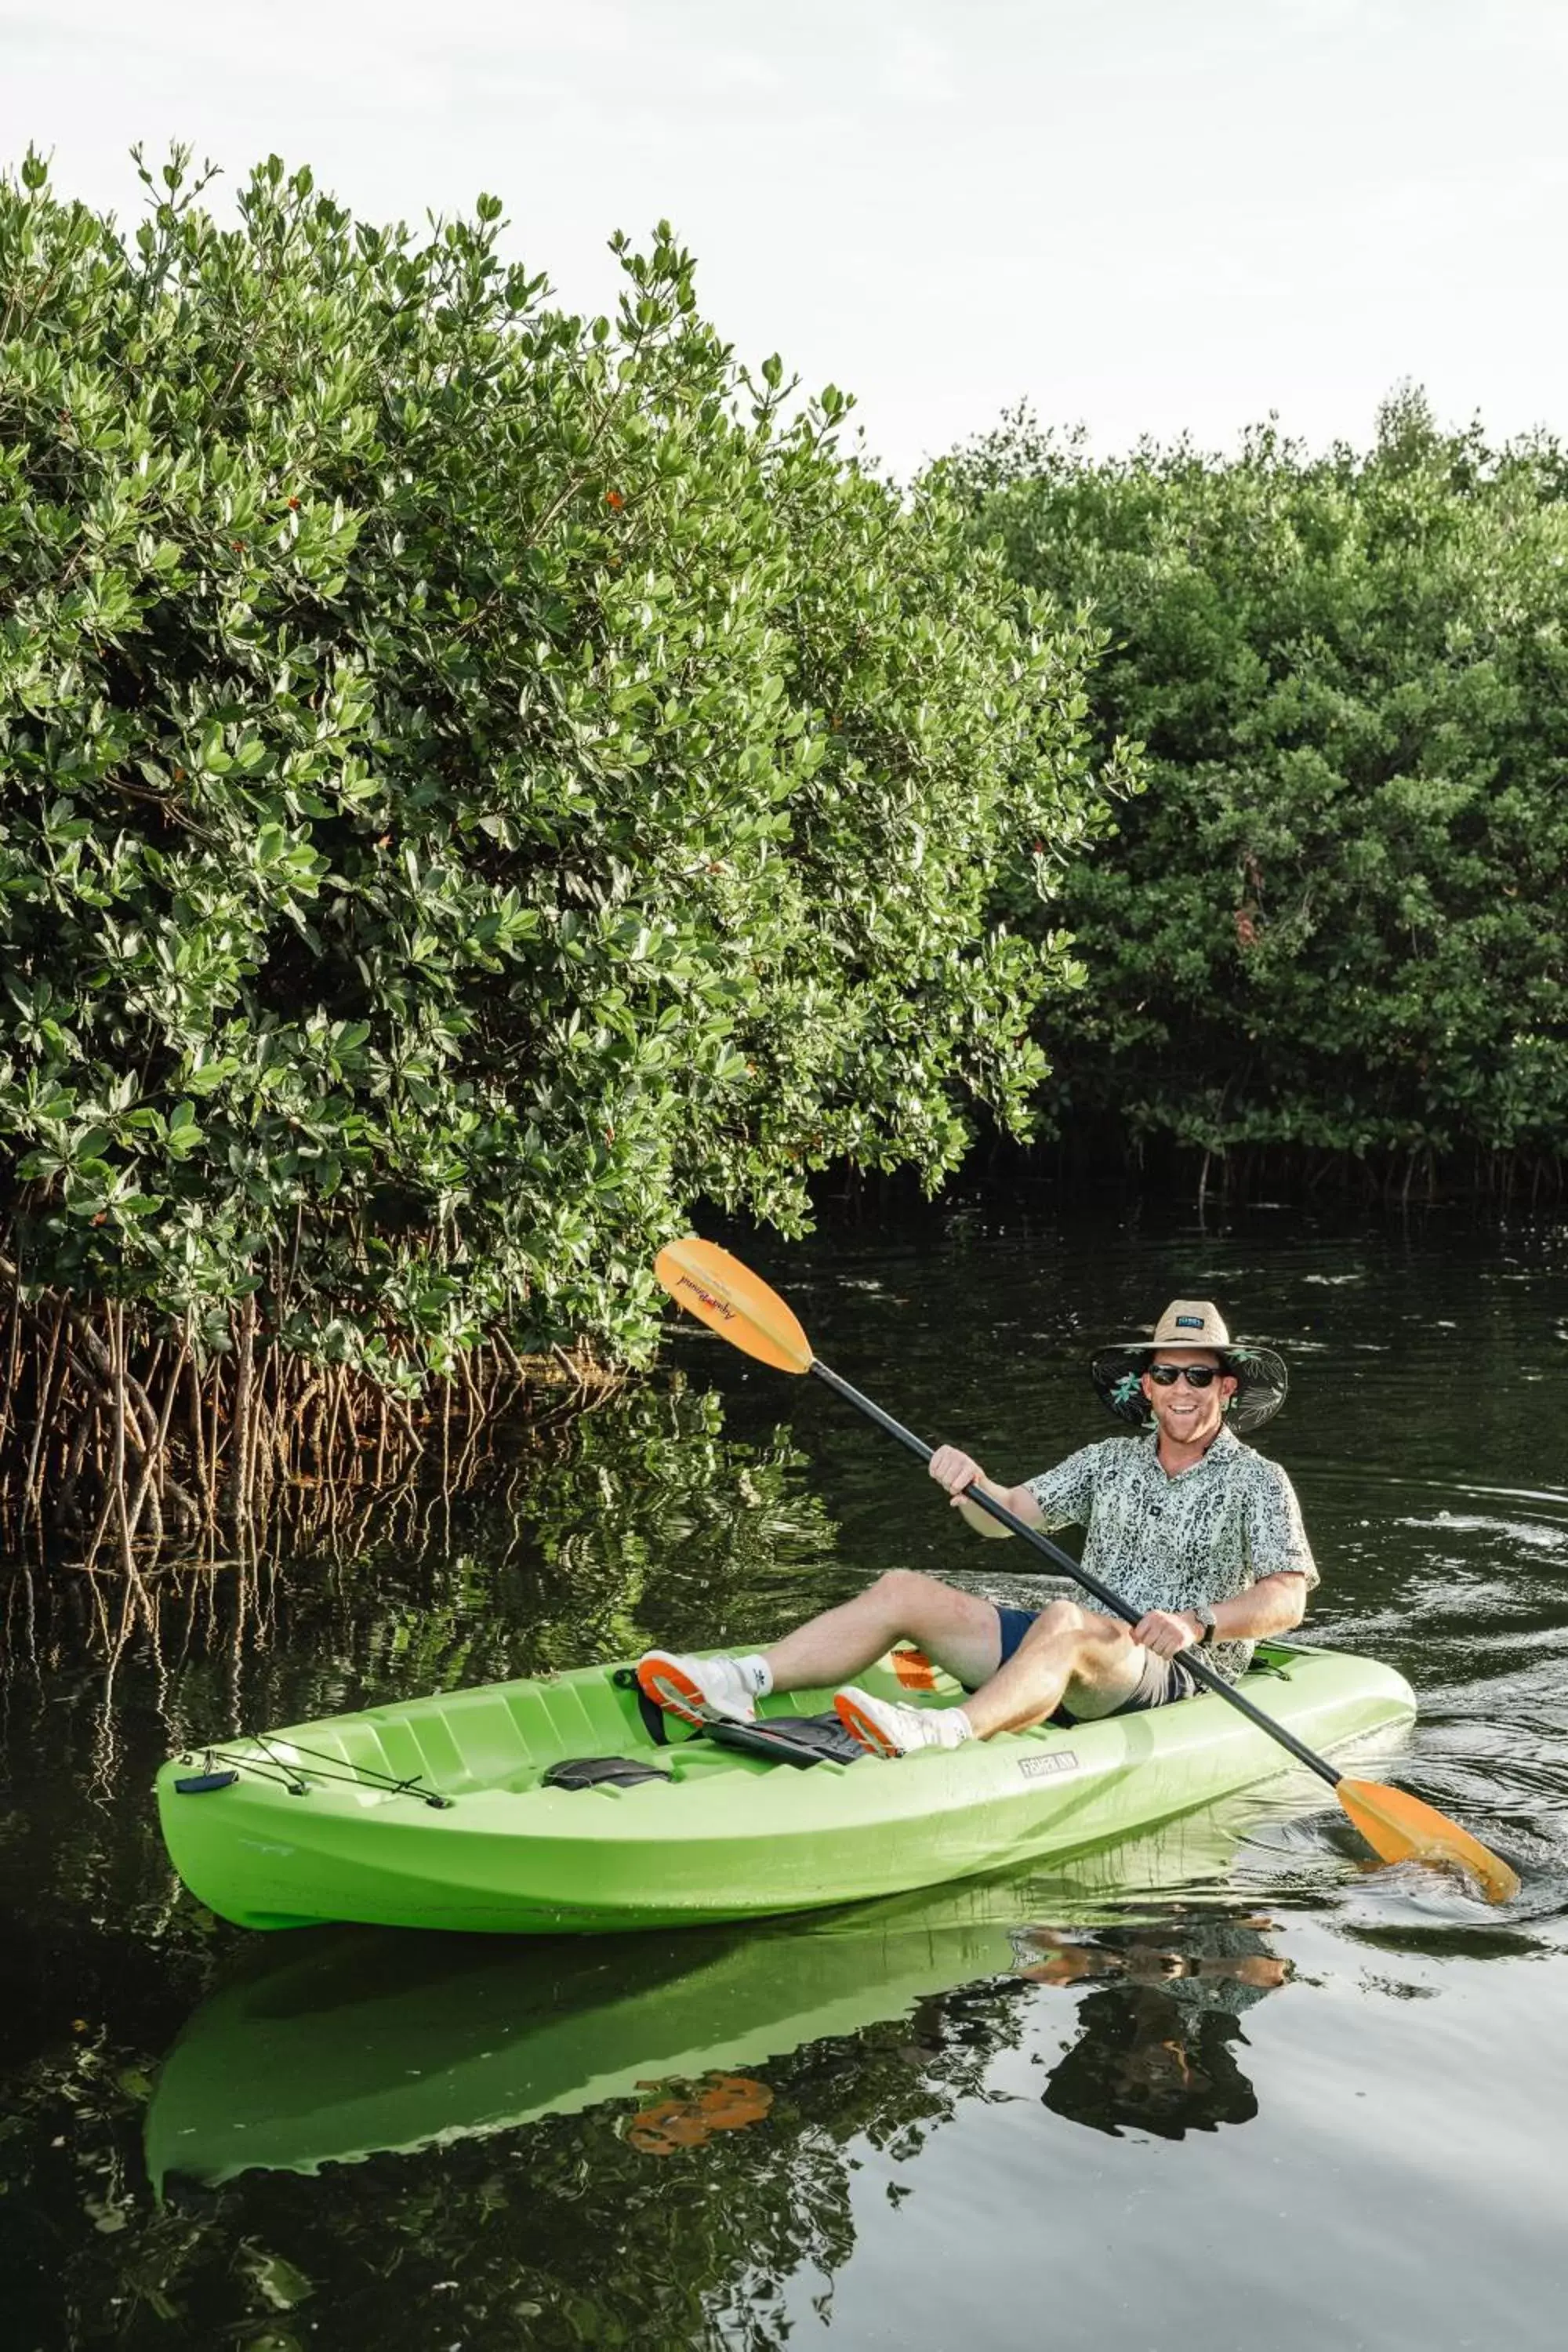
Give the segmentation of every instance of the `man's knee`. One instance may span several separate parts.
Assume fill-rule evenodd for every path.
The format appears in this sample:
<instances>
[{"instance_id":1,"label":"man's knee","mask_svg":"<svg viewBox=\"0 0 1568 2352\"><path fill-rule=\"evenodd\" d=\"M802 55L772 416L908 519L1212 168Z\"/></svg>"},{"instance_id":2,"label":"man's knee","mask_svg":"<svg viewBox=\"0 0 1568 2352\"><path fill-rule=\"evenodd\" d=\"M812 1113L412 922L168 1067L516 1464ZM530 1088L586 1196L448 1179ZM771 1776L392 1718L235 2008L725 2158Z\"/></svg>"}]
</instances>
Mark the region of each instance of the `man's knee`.
<instances>
[{"instance_id":1,"label":"man's knee","mask_svg":"<svg viewBox=\"0 0 1568 2352\"><path fill-rule=\"evenodd\" d=\"M1066 1641L1077 1642L1089 1633L1091 1622L1090 1613L1070 1600L1058 1599L1040 1612L1022 1637L1020 1648L1047 1644L1058 1645Z\"/></svg>"},{"instance_id":2,"label":"man's knee","mask_svg":"<svg viewBox=\"0 0 1568 2352\"><path fill-rule=\"evenodd\" d=\"M1066 1598L1049 1603L1026 1631L1019 1646L1019 1655L1034 1650L1049 1656L1054 1666L1065 1666L1070 1680L1095 1684L1116 1675L1127 1643L1126 1631L1119 1622Z\"/></svg>"},{"instance_id":3,"label":"man's knee","mask_svg":"<svg viewBox=\"0 0 1568 2352\"><path fill-rule=\"evenodd\" d=\"M922 1612L922 1604L933 1594L946 1590L937 1580L919 1571L897 1569L886 1571L875 1580L869 1591L901 1622L911 1612Z\"/></svg>"}]
</instances>

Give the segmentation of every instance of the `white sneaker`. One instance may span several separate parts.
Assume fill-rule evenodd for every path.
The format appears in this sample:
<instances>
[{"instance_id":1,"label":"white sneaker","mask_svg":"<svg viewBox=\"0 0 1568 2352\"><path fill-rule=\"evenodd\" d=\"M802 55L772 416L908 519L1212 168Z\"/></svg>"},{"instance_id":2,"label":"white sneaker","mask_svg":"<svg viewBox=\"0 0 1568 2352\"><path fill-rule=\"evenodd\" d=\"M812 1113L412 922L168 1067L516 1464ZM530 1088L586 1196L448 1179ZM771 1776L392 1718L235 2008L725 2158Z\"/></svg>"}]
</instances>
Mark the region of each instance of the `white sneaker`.
<instances>
[{"instance_id":1,"label":"white sneaker","mask_svg":"<svg viewBox=\"0 0 1568 2352\"><path fill-rule=\"evenodd\" d=\"M697 1726L714 1719L751 1722L756 1717L754 1694L739 1663L730 1658L700 1658L653 1650L641 1656L635 1670L642 1692L658 1706Z\"/></svg>"},{"instance_id":2,"label":"white sneaker","mask_svg":"<svg viewBox=\"0 0 1568 2352\"><path fill-rule=\"evenodd\" d=\"M887 1757L900 1756L922 1748L954 1748L974 1737L965 1714L958 1707L928 1708L884 1701L852 1685L836 1693L834 1706L844 1727L871 1753Z\"/></svg>"}]
</instances>

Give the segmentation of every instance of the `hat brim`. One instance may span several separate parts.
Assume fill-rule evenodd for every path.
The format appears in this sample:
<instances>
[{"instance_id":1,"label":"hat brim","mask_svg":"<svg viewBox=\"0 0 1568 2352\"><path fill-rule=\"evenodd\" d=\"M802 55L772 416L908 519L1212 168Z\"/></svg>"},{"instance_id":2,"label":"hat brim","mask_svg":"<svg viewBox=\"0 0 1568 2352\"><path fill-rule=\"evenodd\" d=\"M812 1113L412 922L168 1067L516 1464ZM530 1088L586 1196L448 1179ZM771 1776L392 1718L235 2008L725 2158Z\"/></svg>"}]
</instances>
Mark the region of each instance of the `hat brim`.
<instances>
[{"instance_id":1,"label":"hat brim","mask_svg":"<svg viewBox=\"0 0 1568 2352\"><path fill-rule=\"evenodd\" d=\"M1220 1355L1238 1385L1226 1411L1226 1424L1243 1435L1263 1425L1279 1410L1288 1394L1289 1376L1283 1360L1272 1349L1239 1342L1210 1351ZM1090 1377L1100 1399L1118 1419L1134 1427L1149 1427L1152 1415L1140 1381L1156 1344L1148 1339L1119 1343L1100 1352L1091 1361Z\"/></svg>"}]
</instances>

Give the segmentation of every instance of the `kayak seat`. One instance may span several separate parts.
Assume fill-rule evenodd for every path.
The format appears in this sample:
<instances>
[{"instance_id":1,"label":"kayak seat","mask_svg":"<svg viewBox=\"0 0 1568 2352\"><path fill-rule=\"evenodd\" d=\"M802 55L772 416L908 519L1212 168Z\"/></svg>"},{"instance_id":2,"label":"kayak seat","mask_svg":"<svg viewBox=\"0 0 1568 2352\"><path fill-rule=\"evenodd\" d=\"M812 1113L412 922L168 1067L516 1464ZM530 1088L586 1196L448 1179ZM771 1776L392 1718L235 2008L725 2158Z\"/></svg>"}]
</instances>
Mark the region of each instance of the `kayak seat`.
<instances>
[{"instance_id":1,"label":"kayak seat","mask_svg":"<svg viewBox=\"0 0 1568 2352\"><path fill-rule=\"evenodd\" d=\"M698 1736L717 1749L730 1749L770 1762L805 1769L824 1761L844 1764L858 1760L866 1752L834 1715L747 1724L715 1722ZM678 1776L667 1768L624 1757L603 1756L560 1759L539 1775L539 1787L572 1790L597 1788L627 1788L649 1781L670 1781Z\"/></svg>"},{"instance_id":2,"label":"kayak seat","mask_svg":"<svg viewBox=\"0 0 1568 2352\"><path fill-rule=\"evenodd\" d=\"M704 1736L721 1747L804 1769L825 1760L844 1764L858 1761L868 1753L833 1712L822 1716L761 1719L749 1723L720 1721L708 1724Z\"/></svg>"},{"instance_id":3,"label":"kayak seat","mask_svg":"<svg viewBox=\"0 0 1568 2352\"><path fill-rule=\"evenodd\" d=\"M646 1781L668 1781L672 1776L668 1770L646 1762L612 1756L560 1759L547 1768L539 1780L542 1787L575 1790L598 1787L631 1787Z\"/></svg>"},{"instance_id":4,"label":"kayak seat","mask_svg":"<svg viewBox=\"0 0 1568 2352\"><path fill-rule=\"evenodd\" d=\"M844 1764L858 1761L867 1753L833 1712L816 1716L759 1717L748 1723L715 1719L697 1729L680 1723L681 1738L671 1742L672 1719L641 1689L631 1668L620 1668L611 1677L616 1686L626 1689L635 1699L646 1732L655 1747L689 1746L700 1740L769 1762L782 1762L801 1769L824 1761Z\"/></svg>"}]
</instances>

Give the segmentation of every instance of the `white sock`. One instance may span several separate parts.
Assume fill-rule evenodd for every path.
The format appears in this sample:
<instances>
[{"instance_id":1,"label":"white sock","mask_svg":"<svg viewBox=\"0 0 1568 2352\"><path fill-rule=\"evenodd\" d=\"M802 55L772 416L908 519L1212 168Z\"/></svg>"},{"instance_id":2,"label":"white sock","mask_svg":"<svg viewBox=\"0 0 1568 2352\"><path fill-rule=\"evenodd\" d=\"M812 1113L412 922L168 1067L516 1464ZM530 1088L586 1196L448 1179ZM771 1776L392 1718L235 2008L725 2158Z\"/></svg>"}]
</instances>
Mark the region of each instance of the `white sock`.
<instances>
[{"instance_id":1,"label":"white sock","mask_svg":"<svg viewBox=\"0 0 1568 2352\"><path fill-rule=\"evenodd\" d=\"M773 1690L773 1675L765 1658L759 1653L735 1658L732 1662L738 1669L754 1698L763 1698Z\"/></svg>"},{"instance_id":2,"label":"white sock","mask_svg":"<svg viewBox=\"0 0 1568 2352\"><path fill-rule=\"evenodd\" d=\"M960 1742L973 1738L975 1736L966 1713L960 1708L947 1710L949 1718L963 1726L959 1735Z\"/></svg>"}]
</instances>

